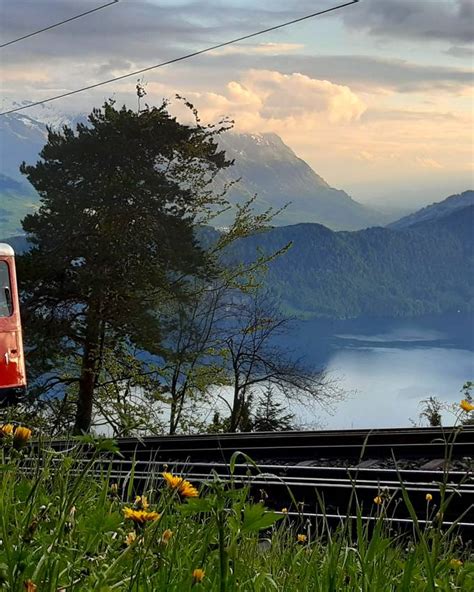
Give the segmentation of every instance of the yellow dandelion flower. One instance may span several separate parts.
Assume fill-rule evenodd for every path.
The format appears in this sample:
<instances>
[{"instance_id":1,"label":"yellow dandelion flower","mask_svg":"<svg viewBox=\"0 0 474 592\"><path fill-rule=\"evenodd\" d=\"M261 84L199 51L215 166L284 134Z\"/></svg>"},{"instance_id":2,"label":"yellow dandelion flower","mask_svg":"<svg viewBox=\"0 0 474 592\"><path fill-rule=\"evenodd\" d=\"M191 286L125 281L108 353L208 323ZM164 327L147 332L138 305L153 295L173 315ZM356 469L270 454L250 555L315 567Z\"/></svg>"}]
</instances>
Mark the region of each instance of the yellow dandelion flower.
<instances>
[{"instance_id":1,"label":"yellow dandelion flower","mask_svg":"<svg viewBox=\"0 0 474 592\"><path fill-rule=\"evenodd\" d=\"M137 495L135 499L134 505L138 508L144 510L148 510L149 506L148 500L146 496L141 496Z\"/></svg>"},{"instance_id":2,"label":"yellow dandelion flower","mask_svg":"<svg viewBox=\"0 0 474 592\"><path fill-rule=\"evenodd\" d=\"M425 498L427 502L431 502L433 499L433 498L432 494L428 493L427 493L425 497Z\"/></svg>"},{"instance_id":3,"label":"yellow dandelion flower","mask_svg":"<svg viewBox=\"0 0 474 592\"><path fill-rule=\"evenodd\" d=\"M466 412L469 412L474 410L474 404L467 400L468 399L463 399L460 403L460 408Z\"/></svg>"},{"instance_id":4,"label":"yellow dandelion flower","mask_svg":"<svg viewBox=\"0 0 474 592\"><path fill-rule=\"evenodd\" d=\"M381 505L383 502L383 500L381 496L376 496L373 501L377 505Z\"/></svg>"},{"instance_id":5,"label":"yellow dandelion flower","mask_svg":"<svg viewBox=\"0 0 474 592\"><path fill-rule=\"evenodd\" d=\"M449 564L451 568L456 568L454 569L460 568L463 564L463 562L461 560L453 558L450 562Z\"/></svg>"},{"instance_id":6,"label":"yellow dandelion flower","mask_svg":"<svg viewBox=\"0 0 474 592\"><path fill-rule=\"evenodd\" d=\"M184 480L178 490L180 495L185 498L191 498L198 497L199 493L197 489L190 483L188 481Z\"/></svg>"},{"instance_id":7,"label":"yellow dandelion flower","mask_svg":"<svg viewBox=\"0 0 474 592\"><path fill-rule=\"evenodd\" d=\"M13 436L13 446L18 449L26 445L31 437L32 431L28 428L22 426L18 426L15 430Z\"/></svg>"},{"instance_id":8,"label":"yellow dandelion flower","mask_svg":"<svg viewBox=\"0 0 474 592\"><path fill-rule=\"evenodd\" d=\"M12 436L14 431L14 426L11 424L5 424L0 427L0 436Z\"/></svg>"},{"instance_id":9,"label":"yellow dandelion flower","mask_svg":"<svg viewBox=\"0 0 474 592\"><path fill-rule=\"evenodd\" d=\"M168 487L178 492L181 497L187 498L194 497L198 497L199 493L197 489L188 481L181 477L176 476L169 472L163 472L162 475Z\"/></svg>"},{"instance_id":10,"label":"yellow dandelion flower","mask_svg":"<svg viewBox=\"0 0 474 592\"><path fill-rule=\"evenodd\" d=\"M150 512L143 510L134 510L133 508L125 507L123 511L125 518L131 520L137 524L143 524L149 522L155 521L159 519L161 515L156 512Z\"/></svg>"},{"instance_id":11,"label":"yellow dandelion flower","mask_svg":"<svg viewBox=\"0 0 474 592\"><path fill-rule=\"evenodd\" d=\"M298 533L297 538L298 543L306 543L307 541L307 535L303 534L299 534Z\"/></svg>"},{"instance_id":12,"label":"yellow dandelion flower","mask_svg":"<svg viewBox=\"0 0 474 592\"><path fill-rule=\"evenodd\" d=\"M205 576L205 572L204 570L200 568L195 568L192 573L194 583L198 583L202 582Z\"/></svg>"},{"instance_id":13,"label":"yellow dandelion flower","mask_svg":"<svg viewBox=\"0 0 474 592\"><path fill-rule=\"evenodd\" d=\"M137 539L137 535L135 531L131 531L126 535L125 540L126 545L129 546L133 544L136 540Z\"/></svg>"},{"instance_id":14,"label":"yellow dandelion flower","mask_svg":"<svg viewBox=\"0 0 474 592\"><path fill-rule=\"evenodd\" d=\"M168 544L173 535L173 531L169 529L165 529L162 534L161 541L163 544Z\"/></svg>"}]
</instances>

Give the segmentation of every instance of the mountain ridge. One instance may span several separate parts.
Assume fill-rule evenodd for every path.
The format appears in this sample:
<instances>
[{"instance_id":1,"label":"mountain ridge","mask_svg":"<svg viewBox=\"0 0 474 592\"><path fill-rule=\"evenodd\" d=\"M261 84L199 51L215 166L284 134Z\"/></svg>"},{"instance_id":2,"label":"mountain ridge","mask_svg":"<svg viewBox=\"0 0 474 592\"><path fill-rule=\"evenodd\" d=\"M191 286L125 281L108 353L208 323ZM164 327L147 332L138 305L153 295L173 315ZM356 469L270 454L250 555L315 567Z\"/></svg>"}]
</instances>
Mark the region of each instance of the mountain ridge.
<instances>
[{"instance_id":1,"label":"mountain ridge","mask_svg":"<svg viewBox=\"0 0 474 592\"><path fill-rule=\"evenodd\" d=\"M405 229L427 221L443 218L458 209L461 209L467 206L474 205L474 190L469 189L459 194L454 194L449 196L443 200L428 205L416 211L393 222L387 225L389 228L398 229Z\"/></svg>"}]
</instances>

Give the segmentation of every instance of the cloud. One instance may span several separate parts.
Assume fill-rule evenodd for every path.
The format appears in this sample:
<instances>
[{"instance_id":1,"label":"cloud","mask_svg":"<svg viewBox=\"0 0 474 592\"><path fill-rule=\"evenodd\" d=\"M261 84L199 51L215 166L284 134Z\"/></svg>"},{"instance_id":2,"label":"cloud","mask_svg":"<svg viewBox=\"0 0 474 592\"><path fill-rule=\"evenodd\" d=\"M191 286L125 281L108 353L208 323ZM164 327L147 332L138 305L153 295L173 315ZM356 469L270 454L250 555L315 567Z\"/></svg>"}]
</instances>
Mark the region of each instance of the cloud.
<instances>
[{"instance_id":1,"label":"cloud","mask_svg":"<svg viewBox=\"0 0 474 592\"><path fill-rule=\"evenodd\" d=\"M323 80L314 79L300 73L284 74L276 71L262 70L249 70L240 81L232 81L227 84L224 93L191 93L187 98L196 99L202 115L210 121L226 114L236 118L237 127L250 131L262 130L267 131L273 126L279 127L289 125L295 125L298 121L300 126L311 125L324 119L332 123L349 122L359 119L366 109L364 102L348 87Z\"/></svg>"},{"instance_id":2,"label":"cloud","mask_svg":"<svg viewBox=\"0 0 474 592\"><path fill-rule=\"evenodd\" d=\"M421 167L431 169L441 169L445 167L435 160L431 158L423 157L419 156L421 157L416 157L416 161Z\"/></svg>"},{"instance_id":3,"label":"cloud","mask_svg":"<svg viewBox=\"0 0 474 592\"><path fill-rule=\"evenodd\" d=\"M277 70L288 74L297 71L312 78L330 80L338 84L347 85L358 90L367 89L390 89L391 91L414 92L430 90L459 91L472 85L472 70L437 65L421 64L397 58L383 58L375 56L347 54L337 55L309 55L299 54L272 56L255 55L250 57L243 55L217 56L210 54L202 66L205 70L207 64L212 68L240 71L251 68Z\"/></svg>"},{"instance_id":4,"label":"cloud","mask_svg":"<svg viewBox=\"0 0 474 592\"><path fill-rule=\"evenodd\" d=\"M444 52L448 55L459 58L467 58L472 60L474 56L474 47L460 46L452 46Z\"/></svg>"},{"instance_id":5,"label":"cloud","mask_svg":"<svg viewBox=\"0 0 474 592\"><path fill-rule=\"evenodd\" d=\"M344 23L349 27L366 31L370 34L382 38L428 39L435 41L441 41L464 44L473 41L474 3L470 0L364 0L351 10L345 11L342 16Z\"/></svg>"},{"instance_id":6,"label":"cloud","mask_svg":"<svg viewBox=\"0 0 474 592\"><path fill-rule=\"evenodd\" d=\"M298 43L281 43L267 42L269 43L251 44L231 45L218 50L214 51L214 55L256 55L260 54L269 55L279 55L287 53L292 53L304 49L304 44Z\"/></svg>"}]
</instances>

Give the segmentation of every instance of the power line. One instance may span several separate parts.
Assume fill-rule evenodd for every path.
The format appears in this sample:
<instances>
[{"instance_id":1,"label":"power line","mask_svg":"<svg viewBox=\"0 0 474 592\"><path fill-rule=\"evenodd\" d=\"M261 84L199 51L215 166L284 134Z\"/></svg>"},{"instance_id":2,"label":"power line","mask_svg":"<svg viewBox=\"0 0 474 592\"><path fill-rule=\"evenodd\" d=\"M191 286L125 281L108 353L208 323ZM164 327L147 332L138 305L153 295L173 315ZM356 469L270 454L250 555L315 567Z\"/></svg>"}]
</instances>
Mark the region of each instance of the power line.
<instances>
[{"instance_id":1,"label":"power line","mask_svg":"<svg viewBox=\"0 0 474 592\"><path fill-rule=\"evenodd\" d=\"M119 0L113 0L113 1L82 13L44 28L7 42L0 45L0 49L18 42L36 35L67 23L100 10L107 7L119 2Z\"/></svg>"},{"instance_id":2,"label":"power line","mask_svg":"<svg viewBox=\"0 0 474 592\"><path fill-rule=\"evenodd\" d=\"M199 50L173 59L113 78L83 87L58 95L42 100L34 102L6 111L0 113L0 116L24 110L29 108L73 95L134 76L141 74L145 72L172 64L207 53L220 48L227 46L270 32L340 9L349 6L358 2L360 0L351 0L351 1L334 7L310 14L246 35Z\"/></svg>"}]
</instances>

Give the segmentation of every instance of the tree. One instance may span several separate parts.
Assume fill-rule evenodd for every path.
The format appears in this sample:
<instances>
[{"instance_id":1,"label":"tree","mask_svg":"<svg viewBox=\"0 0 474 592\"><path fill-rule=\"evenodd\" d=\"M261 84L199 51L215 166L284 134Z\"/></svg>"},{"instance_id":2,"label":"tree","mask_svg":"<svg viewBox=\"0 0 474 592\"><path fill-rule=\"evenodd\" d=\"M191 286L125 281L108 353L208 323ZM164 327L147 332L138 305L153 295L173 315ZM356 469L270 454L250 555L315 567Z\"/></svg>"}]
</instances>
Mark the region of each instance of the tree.
<instances>
[{"instance_id":1,"label":"tree","mask_svg":"<svg viewBox=\"0 0 474 592\"><path fill-rule=\"evenodd\" d=\"M293 430L294 414L285 413L283 403L276 401L274 390L271 386L268 386L260 397L258 406L256 410L252 426L254 431L280 431Z\"/></svg>"},{"instance_id":2,"label":"tree","mask_svg":"<svg viewBox=\"0 0 474 592\"><path fill-rule=\"evenodd\" d=\"M323 370L315 370L293 357L291 352L280 345L289 323L281 314L265 292L255 291L229 306L229 315L222 329L224 333L222 355L229 374L229 382L232 386L232 393L230 403L226 397L221 397L230 410L229 431L234 432L242 429L242 423L248 416L255 390L259 386L272 387L289 402L305 405L317 403L324 404L341 398L341 394L328 378Z\"/></svg>"},{"instance_id":3,"label":"tree","mask_svg":"<svg viewBox=\"0 0 474 592\"><path fill-rule=\"evenodd\" d=\"M213 276L215 260L200 247L194 233L196 224L210 218L211 212L225 205L222 195L213 195L211 185L216 174L231 164L217 147L216 135L229 127L224 120L216 126L184 125L169 115L166 104L134 112L124 107L118 110L110 100L100 109L93 109L86 124L79 123L75 131L66 125L61 131L48 130L48 139L35 166L22 164L21 169L40 196L40 209L23 220L23 227L33 248L19 262L30 371L39 392L66 395L68 388L77 398L74 432L79 433L90 430L95 392L100 386L107 354L118 348L145 350L159 356L162 333L157 312L168 302L185 302L189 295L189 277L207 278ZM147 372L147 364L142 359L143 373Z\"/></svg>"},{"instance_id":4,"label":"tree","mask_svg":"<svg viewBox=\"0 0 474 592\"><path fill-rule=\"evenodd\" d=\"M216 261L216 275L211 279L194 278L193 297L184 301L174 301L162 311L161 320L166 336L163 342L163 353L164 363L160 371L164 391L169 398L169 433L174 434L180 428L200 425L194 413L196 405L209 402L216 387L231 385L227 364L225 338L227 329L235 311L233 305L236 300L240 301L248 292L256 289L259 285L256 276L264 271L271 261L283 254L290 246L285 244L266 255L258 254L249 257L247 262L235 261L230 255L233 246L236 241L267 229L275 213L270 209L257 215L252 214L253 197L243 204L237 205L234 222L224 233L205 228L199 228L199 234L209 256Z\"/></svg>"}]
</instances>

